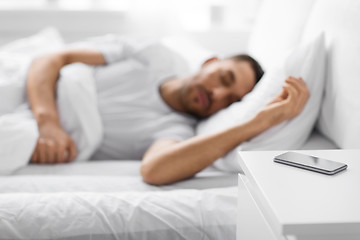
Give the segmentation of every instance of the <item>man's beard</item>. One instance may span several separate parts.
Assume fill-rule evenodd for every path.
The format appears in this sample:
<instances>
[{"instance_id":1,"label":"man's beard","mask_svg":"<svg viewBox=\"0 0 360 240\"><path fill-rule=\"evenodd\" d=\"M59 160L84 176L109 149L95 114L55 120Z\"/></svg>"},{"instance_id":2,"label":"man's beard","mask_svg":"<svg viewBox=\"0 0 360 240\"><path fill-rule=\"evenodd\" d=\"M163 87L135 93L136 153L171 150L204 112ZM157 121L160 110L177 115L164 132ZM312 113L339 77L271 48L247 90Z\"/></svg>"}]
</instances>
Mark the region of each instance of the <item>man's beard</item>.
<instances>
[{"instance_id":1,"label":"man's beard","mask_svg":"<svg viewBox=\"0 0 360 240\"><path fill-rule=\"evenodd\" d=\"M179 97L180 103L185 112L186 113L194 117L199 120L200 120L205 118L209 116L204 116L200 114L194 109L191 108L191 103L192 99L189 97L186 96L191 96L191 90L195 91L193 90L195 89L190 89L189 86L191 84L185 84L181 89L179 93Z\"/></svg>"}]
</instances>

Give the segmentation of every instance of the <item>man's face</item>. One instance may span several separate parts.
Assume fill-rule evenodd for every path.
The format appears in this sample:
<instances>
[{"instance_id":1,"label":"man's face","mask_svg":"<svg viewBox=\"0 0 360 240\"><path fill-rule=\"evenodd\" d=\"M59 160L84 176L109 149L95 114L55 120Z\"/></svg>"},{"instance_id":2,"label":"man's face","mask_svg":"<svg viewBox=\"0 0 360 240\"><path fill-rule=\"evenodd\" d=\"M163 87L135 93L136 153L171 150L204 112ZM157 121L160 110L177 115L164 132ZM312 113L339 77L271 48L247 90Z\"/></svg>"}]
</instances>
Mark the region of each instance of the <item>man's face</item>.
<instances>
[{"instance_id":1,"label":"man's face","mask_svg":"<svg viewBox=\"0 0 360 240\"><path fill-rule=\"evenodd\" d=\"M208 116L230 105L230 104L239 100L245 95L252 90L255 84L255 74L249 63L245 61L236 61L227 59L225 60L214 60L206 64L200 69L198 73L191 77L183 86L180 93L180 98L182 105L187 113L203 118Z\"/></svg>"}]
</instances>

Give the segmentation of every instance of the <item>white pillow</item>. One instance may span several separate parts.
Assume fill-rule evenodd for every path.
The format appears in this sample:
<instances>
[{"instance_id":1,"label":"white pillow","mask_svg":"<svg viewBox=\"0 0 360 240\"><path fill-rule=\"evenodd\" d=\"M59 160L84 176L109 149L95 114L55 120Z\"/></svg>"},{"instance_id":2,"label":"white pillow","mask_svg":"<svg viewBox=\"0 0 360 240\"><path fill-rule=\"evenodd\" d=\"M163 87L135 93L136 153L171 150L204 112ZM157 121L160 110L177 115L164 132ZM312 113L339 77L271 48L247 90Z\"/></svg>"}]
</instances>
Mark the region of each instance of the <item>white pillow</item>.
<instances>
[{"instance_id":1,"label":"white pillow","mask_svg":"<svg viewBox=\"0 0 360 240\"><path fill-rule=\"evenodd\" d=\"M351 149L360 148L360 142L359 138L360 134L360 96L359 92L360 88L360 16L360 0L345 0L341 1L335 0L317 0L314 6L304 31L303 40L322 32L326 34L327 46L329 50L328 64L324 100L319 117L318 127L322 134L328 137L341 148L349 148Z\"/></svg>"},{"instance_id":2,"label":"white pillow","mask_svg":"<svg viewBox=\"0 0 360 240\"><path fill-rule=\"evenodd\" d=\"M321 103L323 93L325 64L325 57L324 36L320 35L314 40L308 44L296 48L285 60L281 67L276 68L267 72L251 93L250 93L240 102L232 104L229 108L223 110L203 121L197 126L197 134L205 134L210 133L236 125L240 124L254 116L280 92L285 79L289 76L302 77L305 81L309 89L311 95L309 100L301 114L292 120L284 122L266 131L249 141L243 143L220 160L216 161L214 165L222 170L235 171L241 170L238 165L236 159L236 152L240 150L266 150L295 149L301 147L308 137L317 118Z\"/></svg>"},{"instance_id":3,"label":"white pillow","mask_svg":"<svg viewBox=\"0 0 360 240\"><path fill-rule=\"evenodd\" d=\"M300 42L304 26L310 13L315 0L263 0L263 3L261 7L249 40L248 50L250 55L257 59L265 70L270 70L273 65L278 66L278 61L284 59Z\"/></svg>"}]
</instances>

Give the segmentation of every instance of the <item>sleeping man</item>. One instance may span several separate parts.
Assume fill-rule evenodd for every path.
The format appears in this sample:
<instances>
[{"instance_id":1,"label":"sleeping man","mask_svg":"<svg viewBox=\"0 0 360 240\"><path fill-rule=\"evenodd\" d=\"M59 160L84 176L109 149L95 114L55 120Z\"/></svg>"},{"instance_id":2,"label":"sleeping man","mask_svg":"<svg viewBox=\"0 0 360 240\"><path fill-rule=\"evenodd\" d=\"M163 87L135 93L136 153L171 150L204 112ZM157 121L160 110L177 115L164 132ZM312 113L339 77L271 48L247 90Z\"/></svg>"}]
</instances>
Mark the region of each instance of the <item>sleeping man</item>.
<instances>
[{"instance_id":1,"label":"sleeping man","mask_svg":"<svg viewBox=\"0 0 360 240\"><path fill-rule=\"evenodd\" d=\"M239 55L225 59L211 58L204 62L197 72L184 75L175 70L176 57L174 53L159 44L140 48L118 38L113 38L80 47L74 47L58 52L36 58L32 63L28 72L26 90L31 110L38 126L39 136L30 161L33 163L44 164L63 163L72 161L77 155L77 146L60 124L56 100L56 89L60 71L64 66L78 62L93 66L98 106L104 131L101 143L92 155L90 159L142 159L141 174L145 182L157 185L170 183L191 177L243 142L250 139L273 126L298 115L304 107L309 97L309 92L302 78L288 77L285 81L282 92L253 118L242 124L216 133L202 136L195 136L194 129L197 120L207 117L239 100L252 90L263 74L262 69L256 61L247 55Z\"/></svg>"}]
</instances>

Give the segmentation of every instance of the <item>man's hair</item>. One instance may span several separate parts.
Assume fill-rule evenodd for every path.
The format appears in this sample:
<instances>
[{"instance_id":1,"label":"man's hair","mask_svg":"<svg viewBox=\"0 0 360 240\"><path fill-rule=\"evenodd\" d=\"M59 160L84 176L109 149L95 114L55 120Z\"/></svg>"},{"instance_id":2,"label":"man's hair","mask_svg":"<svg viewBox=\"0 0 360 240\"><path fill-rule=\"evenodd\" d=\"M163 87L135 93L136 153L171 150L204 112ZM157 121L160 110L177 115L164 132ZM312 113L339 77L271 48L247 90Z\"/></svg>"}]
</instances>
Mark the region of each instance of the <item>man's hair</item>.
<instances>
[{"instance_id":1,"label":"man's hair","mask_svg":"<svg viewBox=\"0 0 360 240\"><path fill-rule=\"evenodd\" d=\"M237 55L231 56L225 59L227 59L237 61L244 61L249 62L251 66L254 71L255 75L255 84L259 82L264 73L263 69L262 68L258 62L253 58L250 56L246 54L239 54Z\"/></svg>"}]
</instances>

